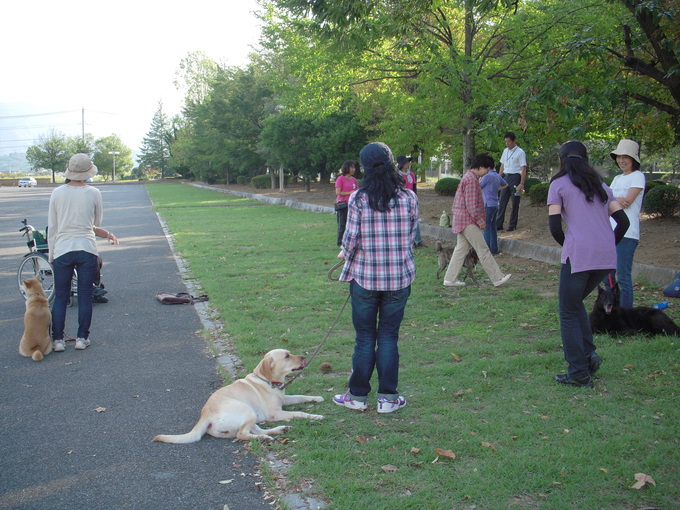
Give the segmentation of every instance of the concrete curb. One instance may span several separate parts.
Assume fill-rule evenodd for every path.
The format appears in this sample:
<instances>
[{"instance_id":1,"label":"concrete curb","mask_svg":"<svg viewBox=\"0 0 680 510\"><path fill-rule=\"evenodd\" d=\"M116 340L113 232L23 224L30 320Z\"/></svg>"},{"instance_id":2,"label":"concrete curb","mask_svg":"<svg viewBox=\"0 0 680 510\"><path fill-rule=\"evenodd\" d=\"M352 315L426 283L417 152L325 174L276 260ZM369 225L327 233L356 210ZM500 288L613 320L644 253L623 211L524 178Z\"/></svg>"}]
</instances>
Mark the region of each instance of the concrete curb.
<instances>
[{"instance_id":1,"label":"concrete curb","mask_svg":"<svg viewBox=\"0 0 680 510\"><path fill-rule=\"evenodd\" d=\"M499 238L499 248L505 253L518 257L525 258L558 266L561 264L561 250L555 246L547 246L511 239ZM306 211L320 213L334 213L334 208L303 203L297 200L278 198L196 184L191 183L193 186L252 199L276 205L282 205ZM679 269L661 268L645 264L633 263L633 278L640 278L663 289L674 280ZM450 229L421 223L421 233L427 236L454 242L457 237Z\"/></svg>"}]
</instances>

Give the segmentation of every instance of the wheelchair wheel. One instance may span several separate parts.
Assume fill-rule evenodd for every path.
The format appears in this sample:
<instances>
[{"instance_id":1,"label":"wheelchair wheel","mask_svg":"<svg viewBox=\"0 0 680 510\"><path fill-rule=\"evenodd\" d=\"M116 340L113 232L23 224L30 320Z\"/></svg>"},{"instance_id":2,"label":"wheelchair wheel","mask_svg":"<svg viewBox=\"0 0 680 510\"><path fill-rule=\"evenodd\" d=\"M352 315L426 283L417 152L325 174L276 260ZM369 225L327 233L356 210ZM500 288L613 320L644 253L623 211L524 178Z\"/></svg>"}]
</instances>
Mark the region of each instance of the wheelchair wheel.
<instances>
[{"instance_id":1,"label":"wheelchair wheel","mask_svg":"<svg viewBox=\"0 0 680 510\"><path fill-rule=\"evenodd\" d=\"M77 305L78 293L78 279L77 270L74 269L73 276L71 282L71 291L68 306L72 307Z\"/></svg>"},{"instance_id":2,"label":"wheelchair wheel","mask_svg":"<svg viewBox=\"0 0 680 510\"><path fill-rule=\"evenodd\" d=\"M38 252L34 252L26 255L20 264L17 275L17 279L20 291L26 300L27 298L21 288L21 284L25 279L32 278L38 279L42 286L49 302L53 301L54 295L54 279L52 266L45 255Z\"/></svg>"}]
</instances>

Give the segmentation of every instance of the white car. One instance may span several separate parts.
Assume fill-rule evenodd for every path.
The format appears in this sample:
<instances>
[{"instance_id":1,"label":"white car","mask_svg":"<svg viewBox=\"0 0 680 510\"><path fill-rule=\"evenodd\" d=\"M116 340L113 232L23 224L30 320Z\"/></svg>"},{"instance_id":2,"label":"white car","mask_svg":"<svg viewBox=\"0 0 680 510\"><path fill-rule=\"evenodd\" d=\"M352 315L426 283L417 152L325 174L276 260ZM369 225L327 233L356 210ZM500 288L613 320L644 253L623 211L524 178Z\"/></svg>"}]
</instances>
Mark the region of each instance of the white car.
<instances>
[{"instance_id":1,"label":"white car","mask_svg":"<svg viewBox=\"0 0 680 510\"><path fill-rule=\"evenodd\" d=\"M33 187L37 186L37 182L35 178L31 177L24 177L19 180L18 186L21 187Z\"/></svg>"}]
</instances>

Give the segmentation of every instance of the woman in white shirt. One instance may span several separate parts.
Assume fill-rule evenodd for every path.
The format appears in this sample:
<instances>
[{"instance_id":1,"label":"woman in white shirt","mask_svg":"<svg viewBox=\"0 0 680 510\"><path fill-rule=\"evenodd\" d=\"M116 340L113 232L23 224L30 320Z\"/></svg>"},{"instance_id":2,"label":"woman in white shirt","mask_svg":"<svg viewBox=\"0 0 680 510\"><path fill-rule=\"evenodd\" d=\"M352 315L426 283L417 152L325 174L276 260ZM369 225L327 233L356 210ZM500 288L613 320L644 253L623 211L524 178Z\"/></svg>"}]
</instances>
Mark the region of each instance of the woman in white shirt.
<instances>
[{"instance_id":1,"label":"woman in white shirt","mask_svg":"<svg viewBox=\"0 0 680 510\"><path fill-rule=\"evenodd\" d=\"M623 173L614 178L610 187L617 201L624 210L630 222L630 226L621 242L617 246L617 270L611 274L612 280L615 273L620 289L620 305L624 308L633 308L633 289L632 270L634 254L640 240L640 223L639 218L641 210L645 186L645 176L640 170L640 152L638 143L629 139L622 139L615 150L609 154ZM607 285L611 284L609 277L604 280ZM613 228L616 223L612 222Z\"/></svg>"},{"instance_id":2,"label":"woman in white shirt","mask_svg":"<svg viewBox=\"0 0 680 510\"><path fill-rule=\"evenodd\" d=\"M97 168L86 154L78 153L70 159L65 176L67 183L57 188L52 192L49 203L48 226L49 259L53 266L55 289L55 297L52 310L52 329L53 349L56 353L65 351L64 333L66 310L70 296L72 276L75 268L78 275L78 330L75 349L82 350L90 345L89 335L92 313L92 299L93 287L98 268L98 253L95 238L95 227L99 227L102 220L102 198L99 190L86 184L87 180L97 174ZM116 237L106 231L106 236L111 239Z\"/></svg>"}]
</instances>

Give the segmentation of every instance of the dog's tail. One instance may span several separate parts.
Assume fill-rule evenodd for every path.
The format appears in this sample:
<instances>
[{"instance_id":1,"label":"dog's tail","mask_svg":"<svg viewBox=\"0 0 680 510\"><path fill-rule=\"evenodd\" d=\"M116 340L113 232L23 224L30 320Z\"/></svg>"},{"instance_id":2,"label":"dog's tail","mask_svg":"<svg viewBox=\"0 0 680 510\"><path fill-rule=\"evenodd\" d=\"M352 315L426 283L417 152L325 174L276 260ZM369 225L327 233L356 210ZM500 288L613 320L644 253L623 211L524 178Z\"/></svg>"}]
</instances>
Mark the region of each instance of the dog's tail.
<instances>
[{"instance_id":1,"label":"dog's tail","mask_svg":"<svg viewBox=\"0 0 680 510\"><path fill-rule=\"evenodd\" d=\"M32 354L32 359L35 361L39 361L43 360L44 357L42 351L41 353L40 349L36 349Z\"/></svg>"},{"instance_id":2,"label":"dog's tail","mask_svg":"<svg viewBox=\"0 0 680 510\"><path fill-rule=\"evenodd\" d=\"M201 418L196 424L190 432L180 435L158 435L153 438L153 441L158 442L163 442L177 444L186 444L199 441L203 436L211 425L209 420Z\"/></svg>"}]
</instances>

